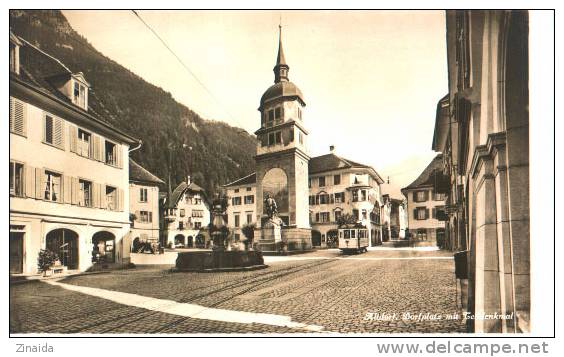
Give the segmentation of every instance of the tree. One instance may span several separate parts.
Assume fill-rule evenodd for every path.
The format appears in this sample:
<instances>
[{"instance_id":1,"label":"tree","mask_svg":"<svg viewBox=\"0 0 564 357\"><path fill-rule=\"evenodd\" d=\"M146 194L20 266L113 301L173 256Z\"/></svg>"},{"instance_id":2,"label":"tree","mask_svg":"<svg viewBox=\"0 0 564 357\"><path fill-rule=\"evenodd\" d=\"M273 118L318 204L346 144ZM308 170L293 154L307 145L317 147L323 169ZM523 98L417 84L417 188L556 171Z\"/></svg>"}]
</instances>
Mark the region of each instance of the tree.
<instances>
[{"instance_id":1,"label":"tree","mask_svg":"<svg viewBox=\"0 0 564 357\"><path fill-rule=\"evenodd\" d=\"M348 225L353 225L357 223L357 222L356 218L352 215L348 213L342 215L337 219L337 223L339 227L342 227Z\"/></svg>"}]
</instances>

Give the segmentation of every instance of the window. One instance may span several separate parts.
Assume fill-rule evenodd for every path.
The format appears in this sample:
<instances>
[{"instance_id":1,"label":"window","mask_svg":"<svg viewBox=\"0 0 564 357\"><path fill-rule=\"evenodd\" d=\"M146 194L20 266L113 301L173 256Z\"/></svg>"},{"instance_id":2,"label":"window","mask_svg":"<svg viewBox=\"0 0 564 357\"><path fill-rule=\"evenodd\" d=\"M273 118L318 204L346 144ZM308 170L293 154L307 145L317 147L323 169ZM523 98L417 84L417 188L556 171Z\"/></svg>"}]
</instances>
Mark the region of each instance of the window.
<instances>
[{"instance_id":1,"label":"window","mask_svg":"<svg viewBox=\"0 0 564 357\"><path fill-rule=\"evenodd\" d=\"M353 209L352 212L352 214L355 220L358 220L359 218L359 210L357 209Z\"/></svg>"},{"instance_id":2,"label":"window","mask_svg":"<svg viewBox=\"0 0 564 357\"><path fill-rule=\"evenodd\" d=\"M203 216L204 211L202 210L192 210L192 217L198 218L202 218Z\"/></svg>"},{"instance_id":3,"label":"window","mask_svg":"<svg viewBox=\"0 0 564 357\"><path fill-rule=\"evenodd\" d=\"M92 205L92 183L89 181L83 180L79 180L78 203L81 206L87 207L91 207Z\"/></svg>"},{"instance_id":4,"label":"window","mask_svg":"<svg viewBox=\"0 0 564 357\"><path fill-rule=\"evenodd\" d=\"M240 216L239 214L235 214L234 217L234 223L235 227L240 227Z\"/></svg>"},{"instance_id":5,"label":"window","mask_svg":"<svg viewBox=\"0 0 564 357\"><path fill-rule=\"evenodd\" d=\"M339 192L341 193L335 193L335 203L343 203L344 201L344 192Z\"/></svg>"},{"instance_id":6,"label":"window","mask_svg":"<svg viewBox=\"0 0 564 357\"><path fill-rule=\"evenodd\" d=\"M291 127L288 131L289 142L293 142L294 140L294 129L292 128Z\"/></svg>"},{"instance_id":7,"label":"window","mask_svg":"<svg viewBox=\"0 0 564 357\"><path fill-rule=\"evenodd\" d=\"M245 204L253 204L254 202L254 195L247 195L244 200Z\"/></svg>"},{"instance_id":8,"label":"window","mask_svg":"<svg viewBox=\"0 0 564 357\"><path fill-rule=\"evenodd\" d=\"M195 195L193 198L193 201L195 205L198 205L202 203L202 199L199 195Z\"/></svg>"},{"instance_id":9,"label":"window","mask_svg":"<svg viewBox=\"0 0 564 357\"><path fill-rule=\"evenodd\" d=\"M366 201L367 199L367 191L365 190L361 190L361 201Z\"/></svg>"},{"instance_id":10,"label":"window","mask_svg":"<svg viewBox=\"0 0 564 357\"><path fill-rule=\"evenodd\" d=\"M185 209L180 209L179 213L180 215L180 217L185 217L186 213L185 215Z\"/></svg>"},{"instance_id":11,"label":"window","mask_svg":"<svg viewBox=\"0 0 564 357\"><path fill-rule=\"evenodd\" d=\"M281 107L277 107L276 109L275 107L275 115L276 123L278 124L282 122L282 112Z\"/></svg>"},{"instance_id":12,"label":"window","mask_svg":"<svg viewBox=\"0 0 564 357\"><path fill-rule=\"evenodd\" d=\"M418 220L424 220L428 218L428 210L424 207L419 207L415 209L415 219Z\"/></svg>"},{"instance_id":13,"label":"window","mask_svg":"<svg viewBox=\"0 0 564 357\"><path fill-rule=\"evenodd\" d=\"M239 196L235 197L233 197L232 200L232 204L233 206L240 205L241 205L241 197Z\"/></svg>"},{"instance_id":14,"label":"window","mask_svg":"<svg viewBox=\"0 0 564 357\"><path fill-rule=\"evenodd\" d=\"M89 157L93 156L92 155L91 146L91 134L81 129L78 129L78 130L77 153L82 156Z\"/></svg>"},{"instance_id":15,"label":"window","mask_svg":"<svg viewBox=\"0 0 564 357\"><path fill-rule=\"evenodd\" d=\"M282 132L278 131L276 132L275 133L275 143L277 144L281 144L282 142L281 137L281 133Z\"/></svg>"},{"instance_id":16,"label":"window","mask_svg":"<svg viewBox=\"0 0 564 357\"><path fill-rule=\"evenodd\" d=\"M268 136L268 145L271 146L275 144L275 134L273 133L269 133Z\"/></svg>"},{"instance_id":17,"label":"window","mask_svg":"<svg viewBox=\"0 0 564 357\"><path fill-rule=\"evenodd\" d=\"M139 212L140 214L139 221L142 223L152 223L152 212L148 211L141 211ZM181 225L180 229L183 229L183 222L179 222Z\"/></svg>"},{"instance_id":18,"label":"window","mask_svg":"<svg viewBox=\"0 0 564 357\"><path fill-rule=\"evenodd\" d=\"M247 186L246 191L252 191L252 187L248 187Z\"/></svg>"},{"instance_id":19,"label":"window","mask_svg":"<svg viewBox=\"0 0 564 357\"><path fill-rule=\"evenodd\" d=\"M84 109L86 109L86 87L80 83L76 81L74 81L73 102L77 105Z\"/></svg>"},{"instance_id":20,"label":"window","mask_svg":"<svg viewBox=\"0 0 564 357\"><path fill-rule=\"evenodd\" d=\"M44 195L44 199L50 201L56 202L60 202L62 198L60 192L61 194L61 175L53 172L46 171L44 175L45 184Z\"/></svg>"},{"instance_id":21,"label":"window","mask_svg":"<svg viewBox=\"0 0 564 357\"><path fill-rule=\"evenodd\" d=\"M147 188L140 188L139 193L140 194L139 198L139 202L143 202L144 203L148 201L148 192Z\"/></svg>"},{"instance_id":22,"label":"window","mask_svg":"<svg viewBox=\"0 0 564 357\"><path fill-rule=\"evenodd\" d=\"M325 178L324 176L320 177L319 178L319 187L325 187L326 183Z\"/></svg>"},{"instance_id":23,"label":"window","mask_svg":"<svg viewBox=\"0 0 564 357\"><path fill-rule=\"evenodd\" d=\"M437 201L444 201L445 199L445 195L444 193L440 193L434 192L434 200Z\"/></svg>"},{"instance_id":24,"label":"window","mask_svg":"<svg viewBox=\"0 0 564 357\"><path fill-rule=\"evenodd\" d=\"M329 203L329 195L325 193L326 194L319 194L319 199L318 197L319 204L325 204Z\"/></svg>"},{"instance_id":25,"label":"window","mask_svg":"<svg viewBox=\"0 0 564 357\"><path fill-rule=\"evenodd\" d=\"M18 49L16 45L14 43L10 42L9 47L9 61L10 71L17 73L19 73L19 68L18 60L19 62L18 56L18 52L17 54Z\"/></svg>"},{"instance_id":26,"label":"window","mask_svg":"<svg viewBox=\"0 0 564 357\"><path fill-rule=\"evenodd\" d=\"M183 230L184 228L184 223L183 221L179 221L178 228L179 230Z\"/></svg>"},{"instance_id":27,"label":"window","mask_svg":"<svg viewBox=\"0 0 564 357\"><path fill-rule=\"evenodd\" d=\"M239 191L238 187L237 189L234 189L235 194L236 193L240 192Z\"/></svg>"},{"instance_id":28,"label":"window","mask_svg":"<svg viewBox=\"0 0 564 357\"><path fill-rule=\"evenodd\" d=\"M302 120L302 111L300 107L298 105L297 109L298 115L298 119Z\"/></svg>"},{"instance_id":29,"label":"window","mask_svg":"<svg viewBox=\"0 0 564 357\"><path fill-rule=\"evenodd\" d=\"M106 140L105 143L105 163L111 165L117 166L117 148L116 144L113 143ZM147 201L143 201L141 202L145 202Z\"/></svg>"},{"instance_id":30,"label":"window","mask_svg":"<svg viewBox=\"0 0 564 357\"><path fill-rule=\"evenodd\" d=\"M201 224L203 223L199 222L194 222L194 227L195 229L199 229L201 228Z\"/></svg>"},{"instance_id":31,"label":"window","mask_svg":"<svg viewBox=\"0 0 564 357\"><path fill-rule=\"evenodd\" d=\"M311 188L312 186L312 180L310 177L308 180L308 187Z\"/></svg>"},{"instance_id":32,"label":"window","mask_svg":"<svg viewBox=\"0 0 564 357\"><path fill-rule=\"evenodd\" d=\"M319 221L323 223L325 222L329 222L330 220L329 212L321 212L319 216Z\"/></svg>"},{"instance_id":33,"label":"window","mask_svg":"<svg viewBox=\"0 0 564 357\"><path fill-rule=\"evenodd\" d=\"M26 107L24 103L14 98L10 97L10 107L9 120L10 132L21 135L26 136L26 113L25 111Z\"/></svg>"},{"instance_id":34,"label":"window","mask_svg":"<svg viewBox=\"0 0 564 357\"><path fill-rule=\"evenodd\" d=\"M341 210L335 210L334 213L335 221L338 221L340 218L342 214Z\"/></svg>"},{"instance_id":35,"label":"window","mask_svg":"<svg viewBox=\"0 0 564 357\"><path fill-rule=\"evenodd\" d=\"M116 201L117 203L117 191L116 187L106 186L106 193L105 191L106 197L106 208L109 210L116 210L117 208Z\"/></svg>"},{"instance_id":36,"label":"window","mask_svg":"<svg viewBox=\"0 0 564 357\"><path fill-rule=\"evenodd\" d=\"M272 109L268 111L268 116L267 127L269 127L273 126L274 118L274 110Z\"/></svg>"},{"instance_id":37,"label":"window","mask_svg":"<svg viewBox=\"0 0 564 357\"><path fill-rule=\"evenodd\" d=\"M366 209L363 209L362 212L362 219L367 219L367 213Z\"/></svg>"},{"instance_id":38,"label":"window","mask_svg":"<svg viewBox=\"0 0 564 357\"><path fill-rule=\"evenodd\" d=\"M414 202L423 202L427 201L427 196L428 192L426 191L418 191L414 193L415 198Z\"/></svg>"},{"instance_id":39,"label":"window","mask_svg":"<svg viewBox=\"0 0 564 357\"><path fill-rule=\"evenodd\" d=\"M358 190L353 190L352 193L352 201L354 202L358 202L359 199L358 194Z\"/></svg>"},{"instance_id":40,"label":"window","mask_svg":"<svg viewBox=\"0 0 564 357\"><path fill-rule=\"evenodd\" d=\"M334 181L334 185L339 185L341 182L341 175L339 174L335 175L334 174L333 181Z\"/></svg>"},{"instance_id":41,"label":"window","mask_svg":"<svg viewBox=\"0 0 564 357\"><path fill-rule=\"evenodd\" d=\"M10 162L9 174L10 186L10 195L20 196L20 197L24 195L24 165L20 163Z\"/></svg>"},{"instance_id":42,"label":"window","mask_svg":"<svg viewBox=\"0 0 564 357\"><path fill-rule=\"evenodd\" d=\"M62 119L54 117L46 113L44 120L44 142L51 145L61 148L63 147L64 128L64 124Z\"/></svg>"},{"instance_id":43,"label":"window","mask_svg":"<svg viewBox=\"0 0 564 357\"><path fill-rule=\"evenodd\" d=\"M253 214L251 213L247 213L246 215L247 221L246 219L247 224L251 224L253 219Z\"/></svg>"}]
</instances>

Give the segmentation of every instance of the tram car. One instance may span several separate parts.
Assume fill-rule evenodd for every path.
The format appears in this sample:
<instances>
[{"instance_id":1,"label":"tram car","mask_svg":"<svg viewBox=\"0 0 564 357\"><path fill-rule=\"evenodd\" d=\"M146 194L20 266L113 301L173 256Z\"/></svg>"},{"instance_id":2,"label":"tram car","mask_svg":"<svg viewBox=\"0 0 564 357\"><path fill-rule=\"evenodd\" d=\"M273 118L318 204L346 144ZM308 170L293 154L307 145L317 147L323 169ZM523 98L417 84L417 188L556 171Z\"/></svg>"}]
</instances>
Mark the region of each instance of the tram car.
<instances>
[{"instance_id":1,"label":"tram car","mask_svg":"<svg viewBox=\"0 0 564 357\"><path fill-rule=\"evenodd\" d=\"M351 226L347 227L342 227L338 229L338 239L339 237L338 245L339 249L344 253L357 253L366 252L369 244L369 234L368 229L363 226Z\"/></svg>"}]
</instances>

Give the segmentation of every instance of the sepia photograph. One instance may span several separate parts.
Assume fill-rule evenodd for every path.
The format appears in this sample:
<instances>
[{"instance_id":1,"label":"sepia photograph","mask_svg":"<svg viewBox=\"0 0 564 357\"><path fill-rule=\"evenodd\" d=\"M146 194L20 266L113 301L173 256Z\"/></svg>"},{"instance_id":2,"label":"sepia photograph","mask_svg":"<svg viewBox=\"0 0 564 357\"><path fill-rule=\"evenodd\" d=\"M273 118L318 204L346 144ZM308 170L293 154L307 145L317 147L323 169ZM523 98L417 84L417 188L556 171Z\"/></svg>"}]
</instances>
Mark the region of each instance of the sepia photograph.
<instances>
[{"instance_id":1,"label":"sepia photograph","mask_svg":"<svg viewBox=\"0 0 564 357\"><path fill-rule=\"evenodd\" d=\"M540 328L531 311L541 291L532 291L531 201L529 106L530 19L532 10L47 10L10 9L9 24L9 337L44 336L327 336L422 335L426 336L529 335ZM544 239L543 255L554 255L553 236Z\"/></svg>"}]
</instances>

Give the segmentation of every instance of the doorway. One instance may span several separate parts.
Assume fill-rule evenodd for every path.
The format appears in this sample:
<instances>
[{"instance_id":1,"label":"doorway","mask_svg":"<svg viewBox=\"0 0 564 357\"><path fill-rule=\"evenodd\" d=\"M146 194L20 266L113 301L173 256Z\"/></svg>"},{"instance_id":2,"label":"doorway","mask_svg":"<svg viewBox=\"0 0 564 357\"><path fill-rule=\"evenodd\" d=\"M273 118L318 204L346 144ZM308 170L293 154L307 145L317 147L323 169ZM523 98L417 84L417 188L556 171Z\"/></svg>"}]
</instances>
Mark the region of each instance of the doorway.
<instances>
[{"instance_id":1,"label":"doorway","mask_svg":"<svg viewBox=\"0 0 564 357\"><path fill-rule=\"evenodd\" d=\"M79 258L78 249L78 234L72 230L66 229L55 229L47 234L46 239L46 249L51 251L57 254L62 265L63 265L72 270L78 269Z\"/></svg>"},{"instance_id":2,"label":"doorway","mask_svg":"<svg viewBox=\"0 0 564 357\"><path fill-rule=\"evenodd\" d=\"M9 270L10 274L19 274L23 273L23 270L24 234L23 232L10 232L9 249L10 254L9 261Z\"/></svg>"}]
</instances>

